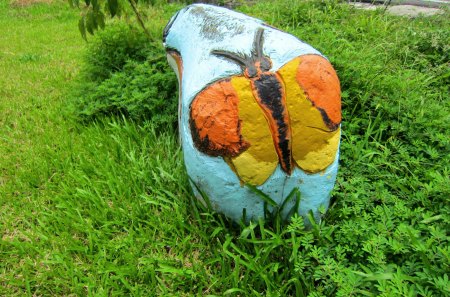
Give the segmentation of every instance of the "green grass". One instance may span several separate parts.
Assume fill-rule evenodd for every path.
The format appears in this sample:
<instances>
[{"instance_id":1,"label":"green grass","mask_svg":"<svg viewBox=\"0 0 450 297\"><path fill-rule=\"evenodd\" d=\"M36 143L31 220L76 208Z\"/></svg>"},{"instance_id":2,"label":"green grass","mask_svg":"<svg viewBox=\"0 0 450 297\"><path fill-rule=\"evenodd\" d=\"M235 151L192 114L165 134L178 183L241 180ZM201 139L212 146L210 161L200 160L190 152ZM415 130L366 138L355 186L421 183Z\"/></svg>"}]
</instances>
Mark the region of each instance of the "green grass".
<instances>
[{"instance_id":1,"label":"green grass","mask_svg":"<svg viewBox=\"0 0 450 297\"><path fill-rule=\"evenodd\" d=\"M11 8L6 1L0 2L0 28L4 28L0 40L0 296L23 296L88 296L208 296L444 296L449 294L450 251L449 246L450 148L449 137L449 15L427 18L408 19L388 16L378 12L361 12L330 2L306 2L283 0L240 9L292 33L324 52L336 67L342 83L344 112L341 166L331 208L322 221L307 231L299 217L280 230L262 222L254 222L247 226L235 226L219 215L212 213L193 202L175 133L172 128L161 129L149 121L134 122L120 117L101 117L87 126L74 121L67 109L86 47L77 30L78 13L63 3L34 5L24 8ZM157 34L176 5L148 10L148 16L162 16L151 21L153 33Z\"/></svg>"}]
</instances>

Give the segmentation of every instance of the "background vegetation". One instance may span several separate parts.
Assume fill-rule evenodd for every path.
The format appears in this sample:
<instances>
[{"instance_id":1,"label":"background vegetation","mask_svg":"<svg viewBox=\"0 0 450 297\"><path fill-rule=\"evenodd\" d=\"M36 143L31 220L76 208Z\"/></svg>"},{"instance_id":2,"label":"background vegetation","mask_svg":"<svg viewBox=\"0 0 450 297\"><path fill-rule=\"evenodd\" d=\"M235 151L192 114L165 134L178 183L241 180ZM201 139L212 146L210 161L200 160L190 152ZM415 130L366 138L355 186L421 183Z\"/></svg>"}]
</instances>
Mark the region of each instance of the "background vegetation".
<instances>
[{"instance_id":1,"label":"background vegetation","mask_svg":"<svg viewBox=\"0 0 450 297\"><path fill-rule=\"evenodd\" d=\"M325 53L337 69L343 89L343 127L341 165L331 207L321 222L306 231L302 219L296 218L282 229L259 221L246 226L235 226L221 216L204 209L192 199L177 141L175 80L164 61L164 53L160 44L149 43L132 22L107 22L106 29L83 41L76 25L79 19L78 11L69 9L65 3L38 4L20 8L0 0L0 28L7 28L0 38L0 258L0 295L189 296L193 295L272 296L443 296L450 294L449 203L450 190L449 95L449 15L410 19L385 15L380 11L359 11L337 2L280 0L270 2L262 1L250 7L242 6L238 10L265 20L270 24L292 33ZM159 36L166 21L182 4L162 4L143 9L151 35Z\"/></svg>"}]
</instances>

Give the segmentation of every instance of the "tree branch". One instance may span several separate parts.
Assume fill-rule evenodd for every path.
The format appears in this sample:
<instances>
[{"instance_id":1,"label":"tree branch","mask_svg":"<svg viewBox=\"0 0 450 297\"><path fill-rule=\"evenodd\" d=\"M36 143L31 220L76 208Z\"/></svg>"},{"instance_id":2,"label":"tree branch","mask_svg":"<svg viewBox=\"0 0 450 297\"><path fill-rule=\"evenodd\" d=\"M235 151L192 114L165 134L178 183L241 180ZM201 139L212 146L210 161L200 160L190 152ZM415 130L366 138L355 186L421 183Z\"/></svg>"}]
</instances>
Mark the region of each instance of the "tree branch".
<instances>
[{"instance_id":1,"label":"tree branch","mask_svg":"<svg viewBox=\"0 0 450 297\"><path fill-rule=\"evenodd\" d=\"M128 0L135 14L138 21L138 22L144 31L144 32L150 41L153 42L156 40L154 38L147 29L144 23L140 14L137 9L136 4L137 3L133 0Z\"/></svg>"}]
</instances>

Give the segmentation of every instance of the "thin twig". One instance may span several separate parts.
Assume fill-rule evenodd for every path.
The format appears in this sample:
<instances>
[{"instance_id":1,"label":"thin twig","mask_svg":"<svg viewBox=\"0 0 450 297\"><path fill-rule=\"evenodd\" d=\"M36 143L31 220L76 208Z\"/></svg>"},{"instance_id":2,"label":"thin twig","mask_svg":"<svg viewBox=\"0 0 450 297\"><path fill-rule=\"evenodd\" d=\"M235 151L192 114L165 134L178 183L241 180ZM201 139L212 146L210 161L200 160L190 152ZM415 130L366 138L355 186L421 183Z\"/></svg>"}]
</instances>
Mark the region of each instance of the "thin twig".
<instances>
[{"instance_id":1,"label":"thin twig","mask_svg":"<svg viewBox=\"0 0 450 297\"><path fill-rule=\"evenodd\" d=\"M149 32L145 26L145 25L140 14L137 9L136 4L137 3L133 0L128 0L133 10L140 25L144 31L144 32L148 38L151 42L155 41L153 37Z\"/></svg>"}]
</instances>

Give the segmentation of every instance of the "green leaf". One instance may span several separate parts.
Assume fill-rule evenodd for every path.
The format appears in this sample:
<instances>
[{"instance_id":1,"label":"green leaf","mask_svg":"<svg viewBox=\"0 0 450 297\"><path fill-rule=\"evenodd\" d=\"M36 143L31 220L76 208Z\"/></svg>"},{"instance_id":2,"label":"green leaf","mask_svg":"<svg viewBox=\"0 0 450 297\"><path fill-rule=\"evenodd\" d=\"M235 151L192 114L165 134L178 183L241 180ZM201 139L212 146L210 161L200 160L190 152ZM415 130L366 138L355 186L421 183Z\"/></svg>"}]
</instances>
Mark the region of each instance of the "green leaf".
<instances>
[{"instance_id":1,"label":"green leaf","mask_svg":"<svg viewBox=\"0 0 450 297\"><path fill-rule=\"evenodd\" d=\"M100 6L98 0L88 0L86 1L91 1L94 12L98 13L100 9Z\"/></svg>"},{"instance_id":2,"label":"green leaf","mask_svg":"<svg viewBox=\"0 0 450 297\"><path fill-rule=\"evenodd\" d=\"M98 11L96 15L96 21L98 25L101 29L104 29L105 27L105 16L102 11Z\"/></svg>"},{"instance_id":3,"label":"green leaf","mask_svg":"<svg viewBox=\"0 0 450 297\"><path fill-rule=\"evenodd\" d=\"M85 25L86 31L90 33L92 35L94 34L93 25L92 15L92 11L90 11L86 14L85 19Z\"/></svg>"},{"instance_id":4,"label":"green leaf","mask_svg":"<svg viewBox=\"0 0 450 297\"><path fill-rule=\"evenodd\" d=\"M247 220L247 209L245 208L243 208L242 213L242 214L241 222L244 226Z\"/></svg>"},{"instance_id":5,"label":"green leaf","mask_svg":"<svg viewBox=\"0 0 450 297\"><path fill-rule=\"evenodd\" d=\"M239 238L243 239L247 239L249 234L254 234L254 230L258 225L250 222L250 224L249 226L244 228L241 233Z\"/></svg>"},{"instance_id":6,"label":"green leaf","mask_svg":"<svg viewBox=\"0 0 450 297\"><path fill-rule=\"evenodd\" d=\"M428 224L435 221L442 219L444 217L441 215L435 215L435 216L427 218L421 221L420 222L420 223L427 224Z\"/></svg>"},{"instance_id":7,"label":"green leaf","mask_svg":"<svg viewBox=\"0 0 450 297\"><path fill-rule=\"evenodd\" d=\"M79 21L78 23L78 27L83 39L87 41L86 35L85 18L86 17L82 16Z\"/></svg>"},{"instance_id":8,"label":"green leaf","mask_svg":"<svg viewBox=\"0 0 450 297\"><path fill-rule=\"evenodd\" d=\"M263 201L268 203L269 205L273 206L277 206L278 204L269 196L260 190L256 187L252 185L248 184L245 185L249 188L249 189L260 197Z\"/></svg>"},{"instance_id":9,"label":"green leaf","mask_svg":"<svg viewBox=\"0 0 450 297\"><path fill-rule=\"evenodd\" d=\"M294 188L288 195L284 201L283 202L280 208L280 212L282 212L286 204L294 198L299 200L301 194L298 188Z\"/></svg>"},{"instance_id":10,"label":"green leaf","mask_svg":"<svg viewBox=\"0 0 450 297\"><path fill-rule=\"evenodd\" d=\"M243 290L238 288L233 288L226 290L224 293L224 295L229 295L231 294L240 292L241 293L247 293Z\"/></svg>"},{"instance_id":11,"label":"green leaf","mask_svg":"<svg viewBox=\"0 0 450 297\"><path fill-rule=\"evenodd\" d=\"M160 263L158 265L159 267L154 270L160 272L173 274L185 276L191 275L193 274L193 270L184 268L178 268L168 264Z\"/></svg>"},{"instance_id":12,"label":"green leaf","mask_svg":"<svg viewBox=\"0 0 450 297\"><path fill-rule=\"evenodd\" d=\"M294 214L298 214L301 198L301 194L299 191L297 196L296 194L295 196L296 198L295 203L291 209L289 210L288 215L287 217L289 218L293 216Z\"/></svg>"},{"instance_id":13,"label":"green leaf","mask_svg":"<svg viewBox=\"0 0 450 297\"><path fill-rule=\"evenodd\" d=\"M352 271L353 273L363 277L368 281L379 281L392 279L394 277L392 273L369 273L369 274L358 271Z\"/></svg>"},{"instance_id":14,"label":"green leaf","mask_svg":"<svg viewBox=\"0 0 450 297\"><path fill-rule=\"evenodd\" d=\"M209 211L213 211L213 209L209 198L206 193L204 193L196 183L190 178L190 180L192 184L201 196L205 203L208 210Z\"/></svg>"},{"instance_id":15,"label":"green leaf","mask_svg":"<svg viewBox=\"0 0 450 297\"><path fill-rule=\"evenodd\" d=\"M95 30L99 29L98 28L98 25L96 19L96 17L93 11L91 10L90 9L86 15L86 30L92 35L94 35Z\"/></svg>"},{"instance_id":16,"label":"green leaf","mask_svg":"<svg viewBox=\"0 0 450 297\"><path fill-rule=\"evenodd\" d=\"M108 0L107 5L108 8L112 18L113 17L118 13L119 6L118 5L118 1L116 0Z\"/></svg>"},{"instance_id":17,"label":"green leaf","mask_svg":"<svg viewBox=\"0 0 450 297\"><path fill-rule=\"evenodd\" d=\"M217 236L218 234L225 230L223 227L218 227L211 233L210 237L213 238Z\"/></svg>"}]
</instances>

